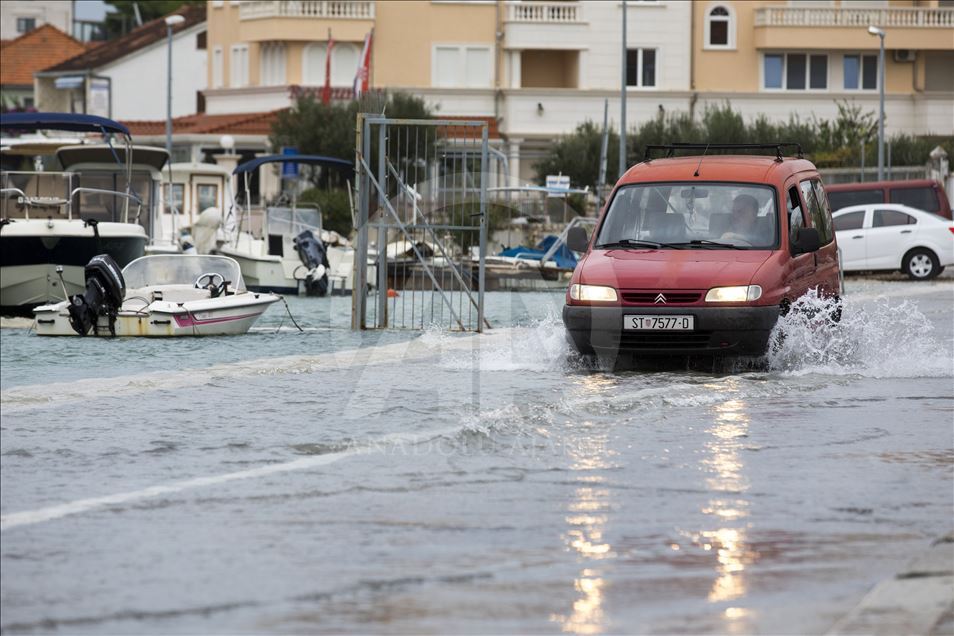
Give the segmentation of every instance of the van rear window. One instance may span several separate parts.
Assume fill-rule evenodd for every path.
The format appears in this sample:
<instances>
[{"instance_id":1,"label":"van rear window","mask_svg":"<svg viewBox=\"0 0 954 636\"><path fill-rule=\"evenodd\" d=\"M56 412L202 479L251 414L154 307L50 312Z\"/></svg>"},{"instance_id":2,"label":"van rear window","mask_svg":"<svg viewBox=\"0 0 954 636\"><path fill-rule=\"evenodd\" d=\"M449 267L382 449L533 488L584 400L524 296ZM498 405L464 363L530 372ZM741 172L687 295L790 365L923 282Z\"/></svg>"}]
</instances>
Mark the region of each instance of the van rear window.
<instances>
[{"instance_id":1,"label":"van rear window","mask_svg":"<svg viewBox=\"0 0 954 636\"><path fill-rule=\"evenodd\" d=\"M850 206L879 203L885 203L884 192L882 189L866 189L868 190L844 191L829 191L827 192L830 205L833 211Z\"/></svg>"},{"instance_id":2,"label":"van rear window","mask_svg":"<svg viewBox=\"0 0 954 636\"><path fill-rule=\"evenodd\" d=\"M890 188L891 203L896 203L906 205L918 209L930 212L937 213L940 208L938 198L933 188L927 187L917 187L913 188Z\"/></svg>"}]
</instances>

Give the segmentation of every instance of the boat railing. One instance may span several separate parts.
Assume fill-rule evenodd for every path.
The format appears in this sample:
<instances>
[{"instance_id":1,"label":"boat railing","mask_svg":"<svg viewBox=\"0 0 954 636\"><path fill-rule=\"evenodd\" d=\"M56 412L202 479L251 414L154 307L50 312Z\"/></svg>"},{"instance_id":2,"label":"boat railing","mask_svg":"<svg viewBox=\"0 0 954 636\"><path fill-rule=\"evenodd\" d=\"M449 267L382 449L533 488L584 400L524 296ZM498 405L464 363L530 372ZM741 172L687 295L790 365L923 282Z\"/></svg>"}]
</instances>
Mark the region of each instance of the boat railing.
<instances>
[{"instance_id":1,"label":"boat railing","mask_svg":"<svg viewBox=\"0 0 954 636\"><path fill-rule=\"evenodd\" d=\"M22 208L23 219L30 219L30 208L58 208L58 213L69 215L69 200L66 196L72 183L74 173L68 172L4 171L0 185L0 193L3 199L2 214L3 218L16 218L16 214L11 214L8 203L15 198L16 207Z\"/></svg>"},{"instance_id":2,"label":"boat railing","mask_svg":"<svg viewBox=\"0 0 954 636\"><path fill-rule=\"evenodd\" d=\"M79 193L96 194L102 194L124 198L127 202L131 201L137 205L137 207L133 222L138 224L142 208L142 200L137 196L132 194L103 189L86 187L77 187L71 191L69 207L71 211L73 197ZM122 223L129 223L129 209L127 204L124 208Z\"/></svg>"}]
</instances>

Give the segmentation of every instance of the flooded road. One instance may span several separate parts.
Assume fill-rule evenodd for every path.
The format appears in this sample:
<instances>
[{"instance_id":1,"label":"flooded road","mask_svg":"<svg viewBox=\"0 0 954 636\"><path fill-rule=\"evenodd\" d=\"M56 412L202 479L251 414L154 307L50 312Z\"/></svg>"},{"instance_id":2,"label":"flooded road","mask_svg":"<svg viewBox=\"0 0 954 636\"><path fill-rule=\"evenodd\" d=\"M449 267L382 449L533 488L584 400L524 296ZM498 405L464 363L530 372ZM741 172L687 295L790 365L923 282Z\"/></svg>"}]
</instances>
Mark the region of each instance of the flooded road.
<instances>
[{"instance_id":1,"label":"flooded road","mask_svg":"<svg viewBox=\"0 0 954 636\"><path fill-rule=\"evenodd\" d=\"M757 370L606 372L573 358L565 345L559 316L562 294L489 294L492 333L479 338L433 332L354 335L347 330L349 299L290 299L305 334L291 330L275 307L248 337L169 342L42 339L16 328L0 331L2 528L0 591L3 632L61 633L439 633L823 633L869 590L950 526L954 510L954 280L949 276L929 284L849 278L844 322L836 329L793 323L781 351Z\"/></svg>"}]
</instances>

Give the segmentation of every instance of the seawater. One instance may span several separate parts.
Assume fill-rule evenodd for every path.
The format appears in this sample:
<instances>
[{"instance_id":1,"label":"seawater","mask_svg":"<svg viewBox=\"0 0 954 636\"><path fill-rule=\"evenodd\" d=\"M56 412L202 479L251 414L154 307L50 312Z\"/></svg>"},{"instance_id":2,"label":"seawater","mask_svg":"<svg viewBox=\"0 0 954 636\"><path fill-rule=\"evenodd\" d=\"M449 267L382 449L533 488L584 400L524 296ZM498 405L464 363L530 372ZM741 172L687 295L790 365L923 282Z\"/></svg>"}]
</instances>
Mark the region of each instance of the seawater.
<instances>
[{"instance_id":1,"label":"seawater","mask_svg":"<svg viewBox=\"0 0 954 636\"><path fill-rule=\"evenodd\" d=\"M331 632L823 632L869 589L950 524L954 444L954 331L950 314L954 285L943 279L934 284L855 282L839 324L828 323L823 312L796 312L779 324L786 337L757 370L610 372L569 352L559 320L563 294L488 294L488 315L495 329L484 337L444 332L350 332L350 299L289 299L303 334L274 306L247 337L166 340L43 339L22 330L0 330L0 512L2 519L2 631L86 633Z\"/></svg>"}]
</instances>

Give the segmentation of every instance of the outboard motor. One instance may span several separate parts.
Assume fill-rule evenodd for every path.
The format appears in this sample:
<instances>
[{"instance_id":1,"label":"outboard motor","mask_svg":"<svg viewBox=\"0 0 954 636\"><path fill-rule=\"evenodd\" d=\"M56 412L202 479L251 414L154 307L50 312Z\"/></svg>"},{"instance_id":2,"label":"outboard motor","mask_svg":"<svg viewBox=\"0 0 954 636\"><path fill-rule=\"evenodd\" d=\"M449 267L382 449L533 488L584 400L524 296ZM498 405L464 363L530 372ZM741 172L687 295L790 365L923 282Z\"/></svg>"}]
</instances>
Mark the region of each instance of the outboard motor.
<instances>
[{"instance_id":1,"label":"outboard motor","mask_svg":"<svg viewBox=\"0 0 954 636\"><path fill-rule=\"evenodd\" d=\"M311 230L305 230L292 240L303 266L308 271L304 279L306 295L311 296L323 296L327 294L329 285L327 273L329 266L325 245L316 237Z\"/></svg>"},{"instance_id":2,"label":"outboard motor","mask_svg":"<svg viewBox=\"0 0 954 636\"><path fill-rule=\"evenodd\" d=\"M125 296L125 282L119 267L112 257L107 254L101 254L92 258L85 268L86 289L84 294L78 294L71 297L68 309L71 327L81 336L87 335L91 328L95 331L96 325L100 316L107 316L109 323L110 334L115 337L115 321Z\"/></svg>"}]
</instances>

